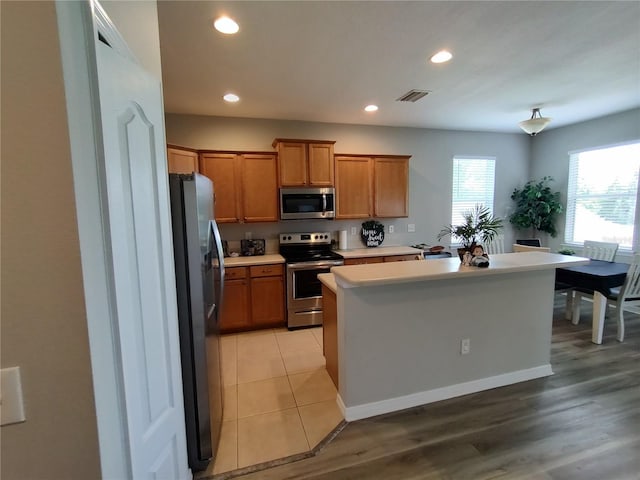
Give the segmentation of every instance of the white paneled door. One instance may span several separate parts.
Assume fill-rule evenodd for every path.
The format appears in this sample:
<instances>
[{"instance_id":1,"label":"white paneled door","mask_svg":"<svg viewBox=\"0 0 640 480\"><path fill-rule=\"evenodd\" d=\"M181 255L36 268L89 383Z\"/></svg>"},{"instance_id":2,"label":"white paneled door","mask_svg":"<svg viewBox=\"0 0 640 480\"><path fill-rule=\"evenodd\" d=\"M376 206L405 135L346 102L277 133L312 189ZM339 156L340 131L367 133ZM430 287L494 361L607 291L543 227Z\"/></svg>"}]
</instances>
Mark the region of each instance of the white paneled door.
<instances>
[{"instance_id":1,"label":"white paneled door","mask_svg":"<svg viewBox=\"0 0 640 480\"><path fill-rule=\"evenodd\" d=\"M131 472L133 479L181 479L188 475L177 322L176 298L165 147L162 99L160 82L128 58L101 41L97 45L97 65L104 148L104 170L108 208L108 230L110 238L113 270L113 289L116 311L116 337L119 343Z\"/></svg>"}]
</instances>

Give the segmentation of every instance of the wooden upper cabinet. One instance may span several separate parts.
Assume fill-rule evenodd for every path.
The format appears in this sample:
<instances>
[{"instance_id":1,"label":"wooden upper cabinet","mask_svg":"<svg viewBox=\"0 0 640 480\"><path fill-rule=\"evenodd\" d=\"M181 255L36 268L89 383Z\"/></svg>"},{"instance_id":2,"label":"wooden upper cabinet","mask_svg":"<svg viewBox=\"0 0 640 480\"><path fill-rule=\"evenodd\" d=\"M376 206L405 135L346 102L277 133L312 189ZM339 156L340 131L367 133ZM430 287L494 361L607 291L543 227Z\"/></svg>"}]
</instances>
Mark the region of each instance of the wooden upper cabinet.
<instances>
[{"instance_id":1,"label":"wooden upper cabinet","mask_svg":"<svg viewBox=\"0 0 640 480\"><path fill-rule=\"evenodd\" d=\"M275 139L273 145L278 151L279 186L284 187L317 186L325 187L334 185L334 141L295 140L281 139Z\"/></svg>"},{"instance_id":2,"label":"wooden upper cabinet","mask_svg":"<svg viewBox=\"0 0 640 480\"><path fill-rule=\"evenodd\" d=\"M367 218L373 215L372 189L372 158L363 156L335 156L336 180L336 201L337 207L336 218L341 219Z\"/></svg>"},{"instance_id":3,"label":"wooden upper cabinet","mask_svg":"<svg viewBox=\"0 0 640 480\"><path fill-rule=\"evenodd\" d=\"M408 185L409 157L389 157L379 158L377 157L373 159L374 192L374 216L383 218L386 217L396 218L401 217L408 217Z\"/></svg>"},{"instance_id":4,"label":"wooden upper cabinet","mask_svg":"<svg viewBox=\"0 0 640 480\"><path fill-rule=\"evenodd\" d=\"M198 153L195 151L171 146L167 148L168 173L176 173L189 174L193 172L199 172L198 159Z\"/></svg>"},{"instance_id":5,"label":"wooden upper cabinet","mask_svg":"<svg viewBox=\"0 0 640 480\"><path fill-rule=\"evenodd\" d=\"M379 156L357 155L340 155L335 155L337 208L336 219L349 219L375 217L388 218L408 217L408 168L410 156Z\"/></svg>"},{"instance_id":6,"label":"wooden upper cabinet","mask_svg":"<svg viewBox=\"0 0 640 480\"><path fill-rule=\"evenodd\" d=\"M241 170L236 154L230 153L202 153L200 157L200 172L214 182L214 192L215 200L214 213L216 220L220 223L235 223L240 222L243 217L241 199L239 190L241 186L240 179Z\"/></svg>"},{"instance_id":7,"label":"wooden upper cabinet","mask_svg":"<svg viewBox=\"0 0 640 480\"><path fill-rule=\"evenodd\" d=\"M334 143L308 143L308 173L309 185L314 186L334 186Z\"/></svg>"},{"instance_id":8,"label":"wooden upper cabinet","mask_svg":"<svg viewBox=\"0 0 640 480\"><path fill-rule=\"evenodd\" d=\"M277 163L276 154L243 154L241 158L242 166L242 196L243 222L272 222L278 220L278 196Z\"/></svg>"}]
</instances>

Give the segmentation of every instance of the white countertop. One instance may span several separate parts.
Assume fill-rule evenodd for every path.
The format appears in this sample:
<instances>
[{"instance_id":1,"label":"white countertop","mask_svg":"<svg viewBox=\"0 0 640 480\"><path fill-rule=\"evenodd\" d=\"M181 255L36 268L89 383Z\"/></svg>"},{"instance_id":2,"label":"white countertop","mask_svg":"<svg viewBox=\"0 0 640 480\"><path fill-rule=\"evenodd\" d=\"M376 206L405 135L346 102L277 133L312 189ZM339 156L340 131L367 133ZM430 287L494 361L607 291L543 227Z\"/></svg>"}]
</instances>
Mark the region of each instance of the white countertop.
<instances>
[{"instance_id":1,"label":"white countertop","mask_svg":"<svg viewBox=\"0 0 640 480\"><path fill-rule=\"evenodd\" d=\"M228 257L224 257L224 263L226 267L250 266L255 265L273 264L284 263L285 261L283 257L279 254L266 254L264 255L250 256Z\"/></svg>"},{"instance_id":2,"label":"white countertop","mask_svg":"<svg viewBox=\"0 0 640 480\"><path fill-rule=\"evenodd\" d=\"M332 273L325 273L321 274L318 274L317 277L320 282L328 288L335 293L337 289L337 287L335 277Z\"/></svg>"},{"instance_id":3,"label":"white countertop","mask_svg":"<svg viewBox=\"0 0 640 480\"><path fill-rule=\"evenodd\" d=\"M548 269L585 264L589 262L587 258L540 252L525 252L519 253L494 254L490 256L490 266L486 268L463 266L458 258L446 258L427 261L422 260L332 267L331 271L335 276L337 285L344 288L364 287L443 279L477 277L527 271Z\"/></svg>"},{"instance_id":4,"label":"white countertop","mask_svg":"<svg viewBox=\"0 0 640 480\"><path fill-rule=\"evenodd\" d=\"M423 255L423 250L411 247L403 246L388 246L386 247L362 248L342 250L334 250L334 252L339 254L344 258L356 258L371 257L384 256L405 255L416 254Z\"/></svg>"}]
</instances>

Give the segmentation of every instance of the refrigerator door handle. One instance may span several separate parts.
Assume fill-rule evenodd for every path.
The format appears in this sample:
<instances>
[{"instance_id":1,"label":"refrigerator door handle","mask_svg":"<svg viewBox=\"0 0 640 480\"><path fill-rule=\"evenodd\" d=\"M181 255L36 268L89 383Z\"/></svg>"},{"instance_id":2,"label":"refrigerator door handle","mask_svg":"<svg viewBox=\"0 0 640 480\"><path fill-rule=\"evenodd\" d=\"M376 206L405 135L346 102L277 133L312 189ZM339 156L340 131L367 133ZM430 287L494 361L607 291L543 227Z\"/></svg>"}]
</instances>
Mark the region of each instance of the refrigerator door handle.
<instances>
[{"instance_id":1,"label":"refrigerator door handle","mask_svg":"<svg viewBox=\"0 0 640 480\"><path fill-rule=\"evenodd\" d=\"M224 288L224 281L225 275L224 268L224 257L220 233L217 224L214 219L209 221L209 229L210 241L214 241L217 257L218 268L214 270L214 276L217 272L218 279L214 279L214 286L219 286L219 289L215 293L215 301L217 308L217 316L221 315L221 310L223 302Z\"/></svg>"}]
</instances>

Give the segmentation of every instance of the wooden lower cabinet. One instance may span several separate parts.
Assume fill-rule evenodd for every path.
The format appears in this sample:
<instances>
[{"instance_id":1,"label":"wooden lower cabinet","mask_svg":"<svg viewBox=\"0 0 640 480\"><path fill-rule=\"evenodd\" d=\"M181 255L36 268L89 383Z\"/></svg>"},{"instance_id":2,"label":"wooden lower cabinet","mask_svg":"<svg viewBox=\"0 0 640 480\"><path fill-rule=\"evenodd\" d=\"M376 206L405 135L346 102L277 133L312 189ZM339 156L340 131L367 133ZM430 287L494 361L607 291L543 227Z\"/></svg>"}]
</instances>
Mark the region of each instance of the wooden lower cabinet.
<instances>
[{"instance_id":1,"label":"wooden lower cabinet","mask_svg":"<svg viewBox=\"0 0 640 480\"><path fill-rule=\"evenodd\" d=\"M367 257L353 258L349 258L344 260L344 265L358 265L363 264L384 263L384 256L377 256L375 257Z\"/></svg>"},{"instance_id":2,"label":"wooden lower cabinet","mask_svg":"<svg viewBox=\"0 0 640 480\"><path fill-rule=\"evenodd\" d=\"M400 255L388 256L384 257L384 262L406 261L420 260L422 259L420 254L410 254L408 255Z\"/></svg>"},{"instance_id":3,"label":"wooden lower cabinet","mask_svg":"<svg viewBox=\"0 0 640 480\"><path fill-rule=\"evenodd\" d=\"M411 254L407 255L379 256L368 257L350 258L344 260L344 265L350 265L371 264L387 262L419 260L421 259L419 254Z\"/></svg>"},{"instance_id":4,"label":"wooden lower cabinet","mask_svg":"<svg viewBox=\"0 0 640 480\"><path fill-rule=\"evenodd\" d=\"M248 267L228 267L225 271L225 286L223 304L220 323L220 329L222 333L281 326L285 326L284 267L281 263Z\"/></svg>"},{"instance_id":5,"label":"wooden lower cabinet","mask_svg":"<svg viewBox=\"0 0 640 480\"><path fill-rule=\"evenodd\" d=\"M337 332L337 308L336 293L324 285L322 285L323 305L323 352L326 362L326 369L337 389L339 388L338 357Z\"/></svg>"}]
</instances>

